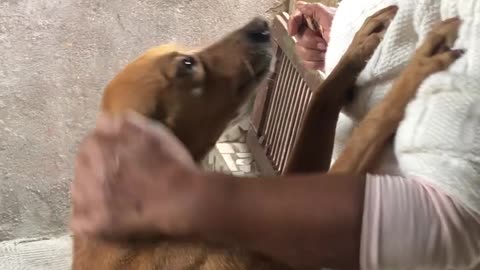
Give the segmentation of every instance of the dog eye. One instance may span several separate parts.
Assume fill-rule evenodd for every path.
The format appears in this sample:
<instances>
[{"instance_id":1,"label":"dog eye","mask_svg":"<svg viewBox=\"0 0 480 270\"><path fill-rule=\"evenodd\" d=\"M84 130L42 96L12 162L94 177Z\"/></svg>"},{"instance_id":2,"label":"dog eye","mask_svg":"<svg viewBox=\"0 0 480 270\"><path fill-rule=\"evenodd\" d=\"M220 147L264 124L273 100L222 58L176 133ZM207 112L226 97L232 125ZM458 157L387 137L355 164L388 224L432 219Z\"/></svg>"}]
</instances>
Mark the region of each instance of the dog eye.
<instances>
[{"instance_id":1,"label":"dog eye","mask_svg":"<svg viewBox=\"0 0 480 270\"><path fill-rule=\"evenodd\" d=\"M177 77L182 77L191 76L194 72L195 67L197 63L196 59L194 57L190 56L184 56L186 57L182 57L178 63L177 72Z\"/></svg>"},{"instance_id":2,"label":"dog eye","mask_svg":"<svg viewBox=\"0 0 480 270\"><path fill-rule=\"evenodd\" d=\"M196 62L196 61L193 57L189 56L185 57L182 60L183 65L187 68L191 69L195 66Z\"/></svg>"}]
</instances>

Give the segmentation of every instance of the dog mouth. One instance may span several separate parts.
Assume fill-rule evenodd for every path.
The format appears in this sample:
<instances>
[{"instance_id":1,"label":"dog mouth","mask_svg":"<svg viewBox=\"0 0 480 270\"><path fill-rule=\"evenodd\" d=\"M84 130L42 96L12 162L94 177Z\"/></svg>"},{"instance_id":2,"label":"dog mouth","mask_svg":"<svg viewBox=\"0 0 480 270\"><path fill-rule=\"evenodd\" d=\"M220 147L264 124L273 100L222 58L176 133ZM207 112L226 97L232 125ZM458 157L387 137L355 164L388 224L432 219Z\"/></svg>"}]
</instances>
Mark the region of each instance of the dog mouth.
<instances>
[{"instance_id":1,"label":"dog mouth","mask_svg":"<svg viewBox=\"0 0 480 270\"><path fill-rule=\"evenodd\" d=\"M271 69L272 56L270 52L265 52L260 55L256 55L250 59L244 59L243 62L246 69L249 75L248 79L246 79L244 83L239 87L239 92L242 93L252 88L266 77L269 73Z\"/></svg>"}]
</instances>

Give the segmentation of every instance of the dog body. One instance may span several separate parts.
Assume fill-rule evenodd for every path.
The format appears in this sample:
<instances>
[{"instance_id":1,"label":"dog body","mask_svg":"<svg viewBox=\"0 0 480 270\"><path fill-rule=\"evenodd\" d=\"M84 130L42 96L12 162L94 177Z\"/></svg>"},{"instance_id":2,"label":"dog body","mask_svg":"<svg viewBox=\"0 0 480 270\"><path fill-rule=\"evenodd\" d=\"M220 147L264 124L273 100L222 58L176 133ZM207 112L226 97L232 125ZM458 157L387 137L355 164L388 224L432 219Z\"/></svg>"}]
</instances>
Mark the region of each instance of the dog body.
<instances>
[{"instance_id":1,"label":"dog body","mask_svg":"<svg viewBox=\"0 0 480 270\"><path fill-rule=\"evenodd\" d=\"M115 115L120 115L130 110L164 123L185 145L196 161L200 162L211 149L232 120L236 118L249 99L253 96L254 90L269 73L272 53L268 23L262 19L257 18L219 42L199 51L190 51L175 45L164 45L150 49L123 69L106 87L102 103L102 111ZM286 268L267 259L239 249L216 248L198 243L165 241L151 246L127 247L74 235L73 255L73 270L97 269L102 270L126 269L149 270L158 269L251 270L285 269Z\"/></svg>"}]
</instances>

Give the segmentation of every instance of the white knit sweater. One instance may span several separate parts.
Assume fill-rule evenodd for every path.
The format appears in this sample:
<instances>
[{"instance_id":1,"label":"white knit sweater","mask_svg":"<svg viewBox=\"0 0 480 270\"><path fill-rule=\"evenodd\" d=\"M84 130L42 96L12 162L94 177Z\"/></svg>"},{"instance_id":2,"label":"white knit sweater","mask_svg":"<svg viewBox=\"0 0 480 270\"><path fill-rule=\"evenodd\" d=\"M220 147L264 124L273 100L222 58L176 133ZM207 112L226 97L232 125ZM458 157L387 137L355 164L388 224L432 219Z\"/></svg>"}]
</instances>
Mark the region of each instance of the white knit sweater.
<instances>
[{"instance_id":1,"label":"white knit sweater","mask_svg":"<svg viewBox=\"0 0 480 270\"><path fill-rule=\"evenodd\" d=\"M369 15L382 8L395 3L400 9L387 32L384 39L358 79L359 90L355 101L345 109L339 120L334 155L334 159L338 156L352 129L374 104L380 101L385 94L389 90L393 80L405 66L417 46L436 22L458 15L463 21L455 48L466 48L466 54L458 60L446 71L432 75L421 85L417 97L408 105L406 115L397 132L394 143L387 148L382 161L375 172L420 177L473 210L480 214L480 0L342 0L333 23L330 42L326 58L326 72L330 72L345 51L355 33Z\"/></svg>"}]
</instances>

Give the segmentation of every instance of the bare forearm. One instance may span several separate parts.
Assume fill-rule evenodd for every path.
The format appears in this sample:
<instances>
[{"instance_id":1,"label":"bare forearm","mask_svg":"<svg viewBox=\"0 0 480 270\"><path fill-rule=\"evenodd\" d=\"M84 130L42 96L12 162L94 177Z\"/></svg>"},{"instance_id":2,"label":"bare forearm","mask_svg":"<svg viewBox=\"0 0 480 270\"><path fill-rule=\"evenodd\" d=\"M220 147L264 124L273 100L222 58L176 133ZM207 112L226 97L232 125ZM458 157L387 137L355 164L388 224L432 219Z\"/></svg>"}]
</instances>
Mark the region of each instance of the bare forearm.
<instances>
[{"instance_id":1,"label":"bare forearm","mask_svg":"<svg viewBox=\"0 0 480 270\"><path fill-rule=\"evenodd\" d=\"M417 79L413 76L409 76L408 73L401 75L385 98L369 112L354 131L341 155L334 163L330 171L332 173L355 173L359 174L369 171L376 162L387 141L392 137L404 115L406 106L415 93L422 80Z\"/></svg>"},{"instance_id":2,"label":"bare forearm","mask_svg":"<svg viewBox=\"0 0 480 270\"><path fill-rule=\"evenodd\" d=\"M286 167L284 174L296 173L319 172L324 172L329 169L333 148L336 125L340 111L345 102L347 96L347 92L353 88L358 70L349 70L351 67L341 61L337 67L315 92L305 114L293 150Z\"/></svg>"},{"instance_id":3,"label":"bare forearm","mask_svg":"<svg viewBox=\"0 0 480 270\"><path fill-rule=\"evenodd\" d=\"M195 234L203 241L229 246L238 246L270 256L299 269L317 269L321 267L354 268L358 266L358 259L364 186L364 177L318 175L254 179L238 179L223 175L208 175L207 181L216 185L216 192L211 195L205 211L199 211ZM219 185L223 190L218 191Z\"/></svg>"}]
</instances>

